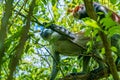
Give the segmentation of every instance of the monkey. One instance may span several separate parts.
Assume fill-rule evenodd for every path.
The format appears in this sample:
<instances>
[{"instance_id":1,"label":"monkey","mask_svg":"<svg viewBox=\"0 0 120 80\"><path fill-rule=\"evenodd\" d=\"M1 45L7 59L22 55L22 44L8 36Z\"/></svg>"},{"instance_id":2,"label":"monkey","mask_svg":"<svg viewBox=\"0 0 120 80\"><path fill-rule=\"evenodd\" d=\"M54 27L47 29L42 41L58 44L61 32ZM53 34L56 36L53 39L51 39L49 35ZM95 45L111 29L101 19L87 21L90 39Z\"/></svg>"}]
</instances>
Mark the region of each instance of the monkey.
<instances>
[{"instance_id":1,"label":"monkey","mask_svg":"<svg viewBox=\"0 0 120 80\"><path fill-rule=\"evenodd\" d=\"M83 52L87 52L83 49L88 47L86 45L91 39L90 37L86 37L84 33L85 32L72 33L71 33L62 27L61 28L57 28L58 26L55 28L56 27L52 27L54 25L50 26L53 28L51 29L46 28L48 29L42 29L40 34L43 39L49 41L49 43L50 43L53 50L52 51L54 59L53 60L52 70L51 73L50 80L54 80L57 75L57 74L59 70L58 66L60 61L60 54L70 56L80 56L78 55L85 53ZM103 12L103 14L97 14L100 18L100 20L104 18L106 14L108 14L109 11L112 12L111 18L115 21L119 23L120 23L120 17L118 15L107 8L97 3L94 3L93 5L96 12L96 13L99 12ZM89 17L87 13L84 5L79 5L81 6L77 6L73 11L72 9L73 15L73 16L79 19L80 19L84 18ZM119 61L118 60L120 60L120 47L118 43L119 37L119 35L114 35L116 36L112 36L111 41L111 45L115 46L118 50L116 53L117 55L118 53L118 57L116 62L117 65ZM84 58L83 63L83 71L81 72L85 73L84 72L86 73L87 72L88 64L90 57L82 57ZM63 31L61 30L61 32L65 33L65 34L61 34L57 32L59 31L54 31L53 29L57 30L57 29L63 29ZM98 48L95 48L94 52L97 53L98 53ZM103 63L101 62L97 62L99 63L99 67L103 65ZM77 43L79 45L77 45L73 43ZM66 37L66 33L67 32L68 37L67 35ZM102 43L99 44L102 46ZM95 43L95 47L97 46ZM70 41L72 40L73 42ZM82 46L79 46L80 45Z\"/></svg>"},{"instance_id":2,"label":"monkey","mask_svg":"<svg viewBox=\"0 0 120 80\"><path fill-rule=\"evenodd\" d=\"M110 16L113 21L119 24L118 25L120 24L120 16L116 13L108 8L101 5L101 4L94 2L93 4L94 10L99 18L98 22L99 22L103 19L104 19L106 15L110 13ZM84 4L80 4L82 5L76 6L73 10L69 10L67 11L72 12L74 17L78 19L82 19L90 16L88 16L88 15ZM120 44L118 43L120 39L120 35L118 34L114 34L111 38L111 45L116 47L117 48L117 52L115 52L117 55L118 56L116 60L116 65L119 64L120 64ZM103 26L103 30L105 28L104 24ZM103 14L99 14L99 12L101 13Z\"/></svg>"},{"instance_id":3,"label":"monkey","mask_svg":"<svg viewBox=\"0 0 120 80\"><path fill-rule=\"evenodd\" d=\"M101 5L101 4L94 2L93 5L94 9L97 14L98 17L99 15L100 19L100 20L106 17L104 16L107 15L109 13L111 13L111 16L112 20L118 23L120 23L120 16L108 8ZM68 12L72 12L74 17L80 19L84 18L89 17L88 15L84 4L82 4L77 6L72 10L69 9ZM102 14L99 14L99 12L102 12Z\"/></svg>"},{"instance_id":4,"label":"monkey","mask_svg":"<svg viewBox=\"0 0 120 80\"><path fill-rule=\"evenodd\" d=\"M80 56L80 54L84 54L86 51L88 41L92 40L91 39L90 37L85 36L85 32L79 31L81 32L73 33L62 27L60 27L56 25L53 25L49 26L53 28L52 29L48 28L45 28L43 27L42 26L40 35L44 40L49 41L50 44L52 48L52 51L51 51L53 55L53 62L52 69L51 73L50 80L54 80L57 75L57 74L59 70L58 66L60 62L60 53L61 55L72 56ZM87 73L88 71L88 66L90 59L90 57L88 56L84 57L83 58L83 69L81 73ZM99 61L98 62L99 66L102 66L100 65L104 63L102 63ZM58 32L54 31L56 30L59 30ZM74 75L74 73L70 73L73 75ZM61 33L64 33L62 34L60 34L60 33L61 30ZM69 36L64 36L67 35ZM75 44L76 43L78 44Z\"/></svg>"}]
</instances>

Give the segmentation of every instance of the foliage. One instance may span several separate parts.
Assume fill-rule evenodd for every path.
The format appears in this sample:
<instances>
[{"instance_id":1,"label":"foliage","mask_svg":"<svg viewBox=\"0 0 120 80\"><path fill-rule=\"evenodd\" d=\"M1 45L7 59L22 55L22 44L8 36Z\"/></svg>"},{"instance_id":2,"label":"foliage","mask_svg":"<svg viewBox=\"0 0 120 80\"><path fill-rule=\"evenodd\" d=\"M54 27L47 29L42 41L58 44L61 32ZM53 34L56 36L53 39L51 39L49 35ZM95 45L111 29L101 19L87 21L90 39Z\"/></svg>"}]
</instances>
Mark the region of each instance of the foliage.
<instances>
[{"instance_id":1,"label":"foliage","mask_svg":"<svg viewBox=\"0 0 120 80\"><path fill-rule=\"evenodd\" d=\"M5 27L6 31L6 36L4 41L3 39L3 42L0 42L0 46L1 48L1 43L3 43L4 47L3 54L0 49L0 56L2 56L0 64L0 80L11 80L7 78L10 76L8 75L12 76L16 80L48 80L50 75L52 62L51 58L51 53L49 53L49 43L45 41L41 38L39 34L40 34L39 27L36 27L42 23L47 22L56 24L64 27L73 32L77 32L81 30L86 30L86 36L90 36L94 37L97 33L99 29L99 27L96 23L96 22L87 18L83 20L80 20L74 19L72 15L67 12L68 9L76 6L84 2L81 0L35 0L36 2L33 12L33 15L29 16L30 18L31 16L29 31L26 36L22 36L24 35L23 30L26 26L28 19L29 11L31 3L31 1L35 1L33 0L15 0L11 3L13 4L11 11L12 11L12 15L8 18L8 22ZM62 60L60 65L65 65L61 67L64 74L68 74L71 72L80 72L82 69L82 60L78 61L76 57L68 57L61 56ZM120 13L120 1L118 0L108 0L95 0L105 5L116 12ZM108 27L112 25L113 27L109 29L106 33L110 36L114 35L115 33L120 34L120 28L118 24L117 28L112 21L107 17L101 21L106 22L102 24L109 26ZM0 3L0 18L1 20L0 25L0 30L1 32L2 23L7 20L2 21L3 16L4 18L5 10L5 6L7 1L10 1L8 0L1 0ZM95 61L91 59L90 68L91 70L98 65ZM23 40L25 44L23 44L23 51L23 53L18 45L21 45L22 45L22 43L20 44L21 38L25 38L26 37L26 40ZM16 65L12 75L12 68L10 67L16 63L16 61L20 63ZM18 58L20 60L14 59L12 63L11 62L14 56L15 57L18 56L22 56ZM58 78L63 77L60 70L60 72L57 77ZM21 52L21 54L22 55L15 55L16 51ZM116 47L112 47L112 51L116 51ZM103 56L104 52L103 48L101 51L101 55ZM0 36L4 35L4 33L1 33ZM89 45L88 46L92 44L91 42L87 44ZM99 35L97 39L98 40L100 40ZM114 58L116 58L116 55L114 55ZM111 80L111 76L110 79L108 80ZM4 54L3 56L1 55Z\"/></svg>"}]
</instances>

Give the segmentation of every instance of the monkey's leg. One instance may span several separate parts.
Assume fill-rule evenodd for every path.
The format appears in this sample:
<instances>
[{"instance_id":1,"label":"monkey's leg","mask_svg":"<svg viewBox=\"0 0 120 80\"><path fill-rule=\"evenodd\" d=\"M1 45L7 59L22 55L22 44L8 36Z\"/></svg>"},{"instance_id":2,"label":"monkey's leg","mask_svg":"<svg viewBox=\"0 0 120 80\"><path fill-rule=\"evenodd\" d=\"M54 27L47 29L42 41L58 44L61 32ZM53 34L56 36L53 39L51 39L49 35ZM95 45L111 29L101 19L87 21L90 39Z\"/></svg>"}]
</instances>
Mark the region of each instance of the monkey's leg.
<instances>
[{"instance_id":1,"label":"monkey's leg","mask_svg":"<svg viewBox=\"0 0 120 80\"><path fill-rule=\"evenodd\" d=\"M83 64L82 68L83 68L82 72L75 73L71 73L71 75L74 75L72 76L77 75L82 75L88 72L89 70L89 66L90 56L80 56L77 58L79 59L83 57Z\"/></svg>"},{"instance_id":2,"label":"monkey's leg","mask_svg":"<svg viewBox=\"0 0 120 80\"><path fill-rule=\"evenodd\" d=\"M54 80L57 75L57 74L59 70L59 65L58 65L60 61L60 58L59 53L55 52L53 55L53 59L52 72L50 78L50 80Z\"/></svg>"},{"instance_id":3,"label":"monkey's leg","mask_svg":"<svg viewBox=\"0 0 120 80\"><path fill-rule=\"evenodd\" d=\"M89 66L90 56L84 56L83 59L83 69L82 73L86 73L89 72Z\"/></svg>"},{"instance_id":4,"label":"monkey's leg","mask_svg":"<svg viewBox=\"0 0 120 80\"><path fill-rule=\"evenodd\" d=\"M82 73L88 73L90 70L89 64L90 60L91 57L89 56L84 56L83 59L83 69ZM97 59L95 59L98 64L99 64L99 68L103 68L105 66L104 62L103 62L100 60L96 58ZM98 56L100 55L98 54L97 54Z\"/></svg>"}]
</instances>

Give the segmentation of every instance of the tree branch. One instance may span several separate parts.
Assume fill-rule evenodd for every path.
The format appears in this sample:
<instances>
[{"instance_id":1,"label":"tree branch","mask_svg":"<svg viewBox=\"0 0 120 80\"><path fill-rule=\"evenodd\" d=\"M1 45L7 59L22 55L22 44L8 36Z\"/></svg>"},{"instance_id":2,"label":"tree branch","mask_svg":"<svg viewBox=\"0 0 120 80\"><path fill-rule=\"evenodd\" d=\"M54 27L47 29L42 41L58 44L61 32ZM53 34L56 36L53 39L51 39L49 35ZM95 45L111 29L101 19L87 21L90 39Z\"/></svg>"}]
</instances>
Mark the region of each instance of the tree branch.
<instances>
[{"instance_id":1,"label":"tree branch","mask_svg":"<svg viewBox=\"0 0 120 80\"><path fill-rule=\"evenodd\" d=\"M64 77L65 78L61 78L58 80L74 80L72 79L79 80L96 80L100 79L104 77L108 77L111 73L110 74L110 69L107 67L103 67L105 68L99 68L94 70L89 73L83 74L82 75L78 73L78 75L76 72L76 75L71 75L71 74ZM118 71L120 71L120 65L118 66L117 67ZM119 80L119 79L118 78L118 80Z\"/></svg>"},{"instance_id":2,"label":"tree branch","mask_svg":"<svg viewBox=\"0 0 120 80\"><path fill-rule=\"evenodd\" d=\"M119 76L117 72L116 66L114 60L112 56L112 53L110 43L108 39L107 40L107 35L105 33L101 31L99 31L99 34L103 43L103 45L105 49L105 54L107 63L110 68L111 73L114 79L115 80L119 80ZM91 0L84 0L85 5L87 13L88 13L89 17L95 20L96 21L97 21L97 17L95 11L94 12L93 1ZM103 26L101 24L100 25L98 21L98 25L101 26L101 30Z\"/></svg>"},{"instance_id":3,"label":"tree branch","mask_svg":"<svg viewBox=\"0 0 120 80\"><path fill-rule=\"evenodd\" d=\"M13 78L13 72L15 71L16 67L19 63L19 61L21 58L21 57L23 54L25 43L27 41L29 29L30 29L30 22L32 17L31 16L33 15L33 11L35 4L35 0L32 0L30 6L29 5L29 10L28 14L26 18L27 18L26 24L22 29L21 35L20 38L19 43L16 50L9 63L9 68L10 72L7 78L7 80L12 80Z\"/></svg>"},{"instance_id":4,"label":"tree branch","mask_svg":"<svg viewBox=\"0 0 120 80\"><path fill-rule=\"evenodd\" d=\"M5 6L5 10L3 14L4 14L1 21L0 34L0 70L1 72L2 60L3 56L4 58L5 46L5 40L7 36L7 31L9 23L9 20L12 15L12 11L13 3L14 0L7 0Z\"/></svg>"}]
</instances>

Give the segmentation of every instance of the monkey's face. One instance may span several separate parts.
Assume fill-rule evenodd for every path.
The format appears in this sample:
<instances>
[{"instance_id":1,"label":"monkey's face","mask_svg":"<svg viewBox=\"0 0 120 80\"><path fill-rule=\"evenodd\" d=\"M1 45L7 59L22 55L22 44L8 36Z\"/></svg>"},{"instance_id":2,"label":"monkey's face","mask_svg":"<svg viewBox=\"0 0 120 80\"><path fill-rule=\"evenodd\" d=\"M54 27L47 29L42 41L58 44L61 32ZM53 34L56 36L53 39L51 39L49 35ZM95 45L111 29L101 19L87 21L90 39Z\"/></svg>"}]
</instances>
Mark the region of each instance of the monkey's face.
<instances>
[{"instance_id":1,"label":"monkey's face","mask_svg":"<svg viewBox=\"0 0 120 80\"><path fill-rule=\"evenodd\" d=\"M48 41L51 42L52 41L53 42L59 40L62 36L58 33L50 29L43 29L40 34L40 35L43 39Z\"/></svg>"},{"instance_id":2,"label":"monkey's face","mask_svg":"<svg viewBox=\"0 0 120 80\"><path fill-rule=\"evenodd\" d=\"M84 4L80 4L82 5L77 6L73 9L69 9L68 12L72 13L75 18L80 19L88 17L88 15L86 11L85 5Z\"/></svg>"},{"instance_id":3,"label":"monkey's face","mask_svg":"<svg viewBox=\"0 0 120 80\"><path fill-rule=\"evenodd\" d=\"M73 11L73 16L78 19L80 19L86 14L86 10L84 5L78 5L80 6L76 6Z\"/></svg>"},{"instance_id":4,"label":"monkey's face","mask_svg":"<svg viewBox=\"0 0 120 80\"><path fill-rule=\"evenodd\" d=\"M44 40L48 40L51 36L53 32L51 29L45 29L41 31L40 35Z\"/></svg>"}]
</instances>

